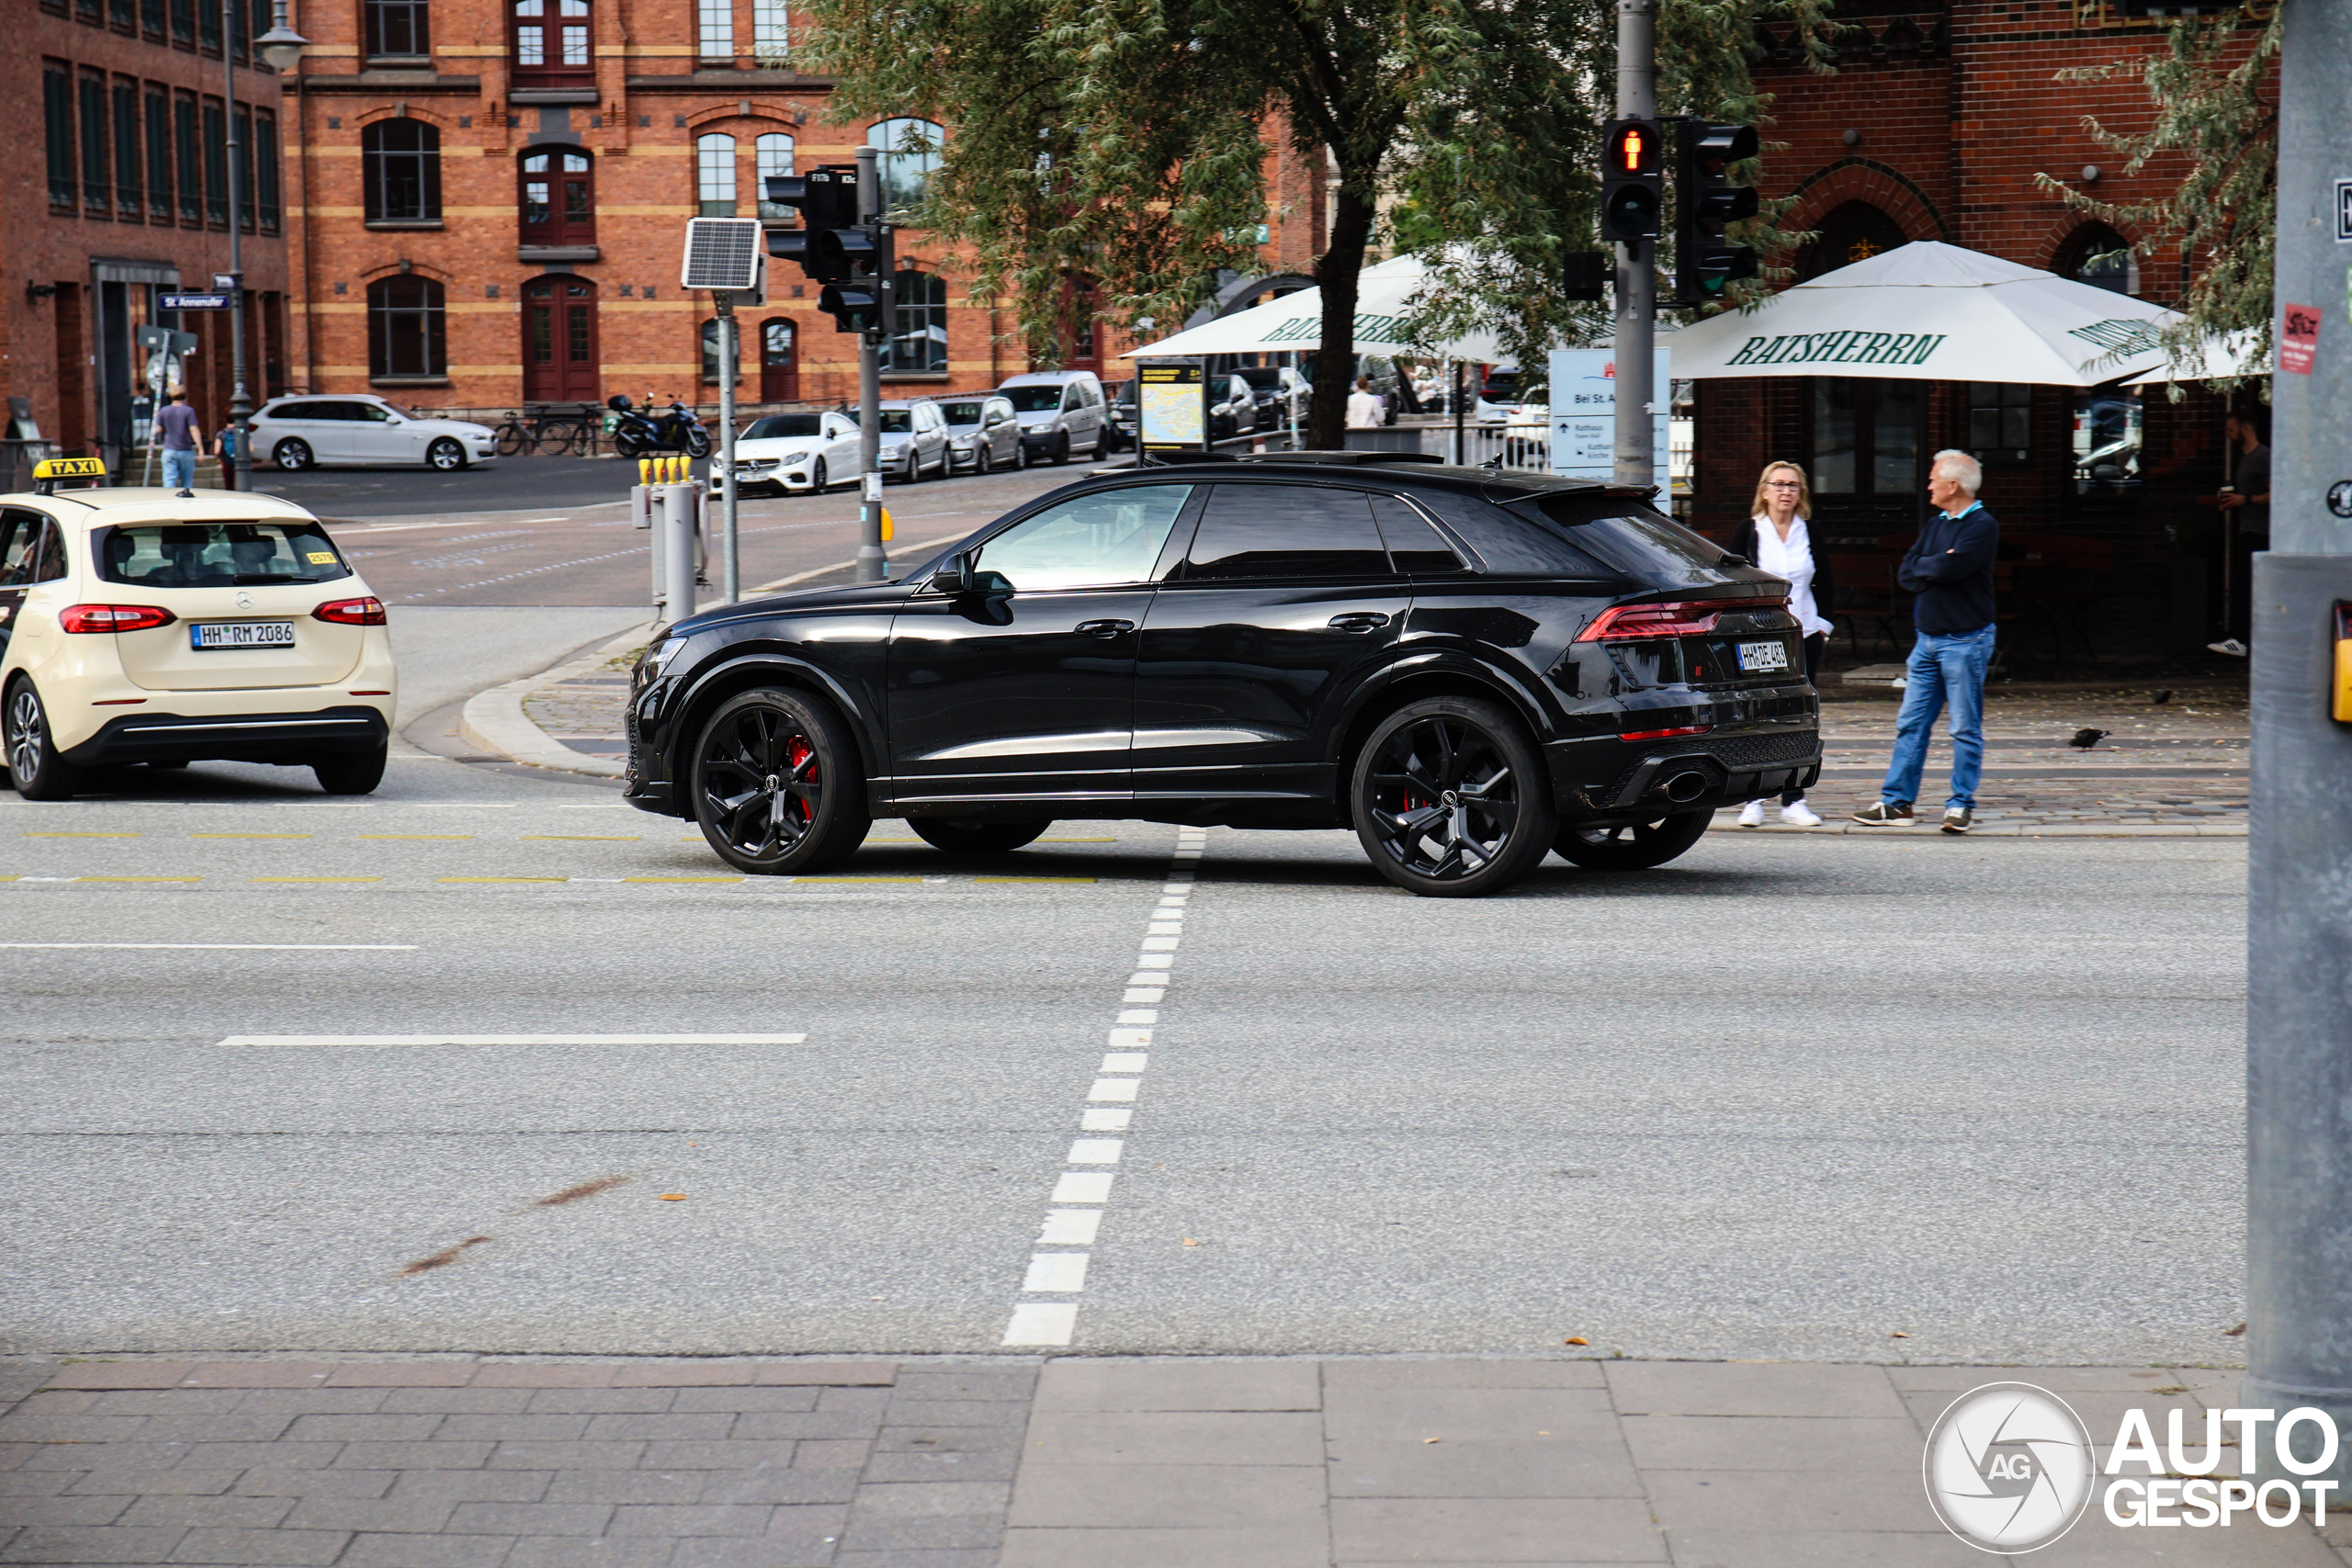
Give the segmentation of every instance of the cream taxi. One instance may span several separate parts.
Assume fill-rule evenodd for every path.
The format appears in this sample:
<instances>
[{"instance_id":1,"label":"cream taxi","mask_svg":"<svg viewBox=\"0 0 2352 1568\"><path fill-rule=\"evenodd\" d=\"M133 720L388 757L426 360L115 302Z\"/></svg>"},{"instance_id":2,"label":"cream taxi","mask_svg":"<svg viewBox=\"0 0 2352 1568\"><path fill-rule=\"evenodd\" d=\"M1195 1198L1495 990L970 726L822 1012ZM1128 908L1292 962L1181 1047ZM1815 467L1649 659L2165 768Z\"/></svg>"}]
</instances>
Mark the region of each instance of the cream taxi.
<instances>
[{"instance_id":1,"label":"cream taxi","mask_svg":"<svg viewBox=\"0 0 2352 1568\"><path fill-rule=\"evenodd\" d=\"M327 794L367 795L384 772L397 682L384 610L312 514L286 502L244 491L204 491L188 498L161 488L105 488L99 460L70 457L38 464L33 493L0 494L0 745L12 785L28 800L69 797L88 768L136 762L168 768L207 759L309 766Z\"/></svg>"}]
</instances>

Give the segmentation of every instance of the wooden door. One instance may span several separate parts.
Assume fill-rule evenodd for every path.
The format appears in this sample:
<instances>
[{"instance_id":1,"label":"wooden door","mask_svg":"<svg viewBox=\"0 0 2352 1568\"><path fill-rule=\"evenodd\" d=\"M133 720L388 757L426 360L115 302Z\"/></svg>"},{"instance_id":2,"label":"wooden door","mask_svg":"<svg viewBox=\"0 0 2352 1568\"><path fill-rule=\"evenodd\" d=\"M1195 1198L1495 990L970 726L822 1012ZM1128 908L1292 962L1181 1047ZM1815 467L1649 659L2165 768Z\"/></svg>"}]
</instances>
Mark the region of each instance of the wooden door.
<instances>
[{"instance_id":1,"label":"wooden door","mask_svg":"<svg viewBox=\"0 0 2352 1568\"><path fill-rule=\"evenodd\" d=\"M761 401L770 403L797 400L797 333L795 323L788 319L772 318L760 323Z\"/></svg>"},{"instance_id":2,"label":"wooden door","mask_svg":"<svg viewBox=\"0 0 2352 1568\"><path fill-rule=\"evenodd\" d=\"M526 401L590 402L598 401L601 378L597 334L595 284L566 274L534 279L524 287L524 396Z\"/></svg>"}]
</instances>

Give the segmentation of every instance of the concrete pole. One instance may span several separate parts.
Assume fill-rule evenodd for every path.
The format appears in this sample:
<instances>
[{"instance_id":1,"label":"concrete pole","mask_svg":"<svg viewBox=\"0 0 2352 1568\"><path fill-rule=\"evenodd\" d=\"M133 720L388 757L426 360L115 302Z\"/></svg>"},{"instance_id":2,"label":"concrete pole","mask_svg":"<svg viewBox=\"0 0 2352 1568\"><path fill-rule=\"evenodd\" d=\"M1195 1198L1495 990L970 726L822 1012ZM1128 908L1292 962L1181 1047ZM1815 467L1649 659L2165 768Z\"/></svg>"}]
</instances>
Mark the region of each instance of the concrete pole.
<instances>
[{"instance_id":1,"label":"concrete pole","mask_svg":"<svg viewBox=\"0 0 2352 1568\"><path fill-rule=\"evenodd\" d=\"M722 603L732 604L741 598L739 544L739 478L736 463L737 400L734 381L740 367L740 348L732 292L718 291L713 298L720 329L719 419L721 425L719 444L720 468L726 478L721 505L722 527Z\"/></svg>"},{"instance_id":2,"label":"concrete pole","mask_svg":"<svg viewBox=\"0 0 2352 1568\"><path fill-rule=\"evenodd\" d=\"M883 581L888 563L881 542L882 478L878 467L880 403L879 360L882 336L894 329L888 278L879 279L876 293L884 305L878 331L862 334L859 361L860 431L860 543L855 557L854 581L861 583ZM861 222L875 223L881 220L882 205L876 149L867 145L855 152Z\"/></svg>"},{"instance_id":3,"label":"concrete pole","mask_svg":"<svg viewBox=\"0 0 2352 1568\"><path fill-rule=\"evenodd\" d=\"M2335 181L2352 176L2342 149L2343 126L2352 121L2352 0L2293 0L2286 15L2281 73L2275 321L2281 331L2281 367L2274 378L2272 549L2254 557L2248 1043L2249 1202L2247 1361L2240 1404L2281 1412L2303 1404L2327 1410L2346 1439L2329 1475L2352 1486L2352 726L2330 718L2335 604L2352 601L2352 321L2346 287L2352 241L2339 240ZM2286 321L2301 308L2319 321L2309 374L2294 373ZM2243 1457L2247 1473L2286 1478L2267 1436ZM2317 1446L2309 1425L2297 1428L2307 1459Z\"/></svg>"},{"instance_id":4,"label":"concrete pole","mask_svg":"<svg viewBox=\"0 0 2352 1568\"><path fill-rule=\"evenodd\" d=\"M1622 486L1648 486L1655 483L1653 400L1656 286L1653 240L1619 244L1613 356L1615 372L1614 481ZM1657 117L1655 0L1618 0L1617 117L1653 119Z\"/></svg>"},{"instance_id":5,"label":"concrete pole","mask_svg":"<svg viewBox=\"0 0 2352 1568\"><path fill-rule=\"evenodd\" d=\"M675 483L661 487L656 492L660 512L658 547L662 553L667 619L673 625L696 613L695 581L697 573L698 537L697 496L692 483Z\"/></svg>"}]
</instances>

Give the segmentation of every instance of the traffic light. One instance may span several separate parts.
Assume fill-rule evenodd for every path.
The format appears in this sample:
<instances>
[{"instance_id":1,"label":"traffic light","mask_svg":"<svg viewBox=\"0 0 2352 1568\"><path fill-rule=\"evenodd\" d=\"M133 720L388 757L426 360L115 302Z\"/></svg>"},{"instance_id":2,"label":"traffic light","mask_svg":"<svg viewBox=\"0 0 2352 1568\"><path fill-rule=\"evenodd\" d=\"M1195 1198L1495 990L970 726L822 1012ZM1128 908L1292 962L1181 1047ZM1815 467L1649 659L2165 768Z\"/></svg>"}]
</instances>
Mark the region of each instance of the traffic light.
<instances>
[{"instance_id":1,"label":"traffic light","mask_svg":"<svg viewBox=\"0 0 2352 1568\"><path fill-rule=\"evenodd\" d=\"M1659 236L1663 190L1660 124L1645 119L1617 119L1604 126L1604 157L1601 185L1600 228L1605 241L1630 243Z\"/></svg>"},{"instance_id":2,"label":"traffic light","mask_svg":"<svg viewBox=\"0 0 2352 1568\"><path fill-rule=\"evenodd\" d=\"M874 335L884 332L888 310L894 248L891 227L877 221L861 222L854 165L826 165L803 175L770 176L764 182L769 202L799 208L805 223L800 231L772 231L767 242L770 255L796 263L811 280L824 284L818 309L835 317L837 333Z\"/></svg>"},{"instance_id":3,"label":"traffic light","mask_svg":"<svg viewBox=\"0 0 2352 1568\"><path fill-rule=\"evenodd\" d=\"M1753 127L1692 122L1683 124L1678 174L1676 241L1677 296L1688 305L1723 300L1731 283L1758 276L1758 257L1752 248L1729 243L1724 236L1729 225L1757 216L1760 204L1755 188L1730 184L1730 165L1758 155L1758 137Z\"/></svg>"}]
</instances>

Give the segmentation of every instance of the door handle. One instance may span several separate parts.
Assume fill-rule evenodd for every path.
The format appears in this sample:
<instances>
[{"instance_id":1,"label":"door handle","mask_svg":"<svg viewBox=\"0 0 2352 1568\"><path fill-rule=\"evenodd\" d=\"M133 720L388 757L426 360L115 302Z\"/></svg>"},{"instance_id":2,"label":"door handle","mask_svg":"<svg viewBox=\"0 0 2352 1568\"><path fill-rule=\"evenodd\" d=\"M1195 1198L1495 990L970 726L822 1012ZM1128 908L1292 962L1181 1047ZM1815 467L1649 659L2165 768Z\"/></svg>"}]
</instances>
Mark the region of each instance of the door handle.
<instances>
[{"instance_id":1,"label":"door handle","mask_svg":"<svg viewBox=\"0 0 2352 1568\"><path fill-rule=\"evenodd\" d=\"M1386 614L1375 612L1353 612L1332 616L1329 624L1332 628L1351 633L1364 633L1385 626L1390 618Z\"/></svg>"},{"instance_id":2,"label":"door handle","mask_svg":"<svg viewBox=\"0 0 2352 1568\"><path fill-rule=\"evenodd\" d=\"M1136 623L1130 620L1114 618L1091 620L1079 623L1075 628L1078 633L1102 638L1111 638L1134 630Z\"/></svg>"}]
</instances>

